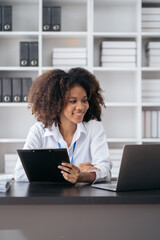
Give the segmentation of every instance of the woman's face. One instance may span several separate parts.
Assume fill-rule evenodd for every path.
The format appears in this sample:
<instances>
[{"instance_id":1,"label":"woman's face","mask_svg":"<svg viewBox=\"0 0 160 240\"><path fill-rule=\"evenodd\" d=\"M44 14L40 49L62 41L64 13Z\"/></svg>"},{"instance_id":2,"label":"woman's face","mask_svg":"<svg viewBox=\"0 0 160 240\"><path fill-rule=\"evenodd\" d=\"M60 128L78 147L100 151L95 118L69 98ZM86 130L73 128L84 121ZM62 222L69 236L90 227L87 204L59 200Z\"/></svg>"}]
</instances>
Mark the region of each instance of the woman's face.
<instances>
[{"instance_id":1,"label":"woman's face","mask_svg":"<svg viewBox=\"0 0 160 240\"><path fill-rule=\"evenodd\" d=\"M62 110L60 117L61 123L63 123L63 121L67 121L71 123L77 124L83 121L84 116L86 113L89 107L88 98L87 99L87 94L84 88L78 85L70 89L69 94L69 95L67 98L67 103Z\"/></svg>"}]
</instances>

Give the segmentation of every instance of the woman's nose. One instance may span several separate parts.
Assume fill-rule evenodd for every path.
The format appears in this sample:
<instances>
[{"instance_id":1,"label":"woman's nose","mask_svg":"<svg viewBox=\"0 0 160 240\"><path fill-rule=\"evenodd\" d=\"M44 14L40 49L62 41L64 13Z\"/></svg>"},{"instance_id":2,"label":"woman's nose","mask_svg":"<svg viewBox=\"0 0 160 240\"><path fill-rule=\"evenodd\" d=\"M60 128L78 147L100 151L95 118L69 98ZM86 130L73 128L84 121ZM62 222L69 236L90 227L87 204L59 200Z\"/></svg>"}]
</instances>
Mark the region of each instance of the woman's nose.
<instances>
[{"instance_id":1,"label":"woman's nose","mask_svg":"<svg viewBox=\"0 0 160 240\"><path fill-rule=\"evenodd\" d=\"M77 109L83 110L84 108L84 106L82 102L78 102L76 106Z\"/></svg>"}]
</instances>

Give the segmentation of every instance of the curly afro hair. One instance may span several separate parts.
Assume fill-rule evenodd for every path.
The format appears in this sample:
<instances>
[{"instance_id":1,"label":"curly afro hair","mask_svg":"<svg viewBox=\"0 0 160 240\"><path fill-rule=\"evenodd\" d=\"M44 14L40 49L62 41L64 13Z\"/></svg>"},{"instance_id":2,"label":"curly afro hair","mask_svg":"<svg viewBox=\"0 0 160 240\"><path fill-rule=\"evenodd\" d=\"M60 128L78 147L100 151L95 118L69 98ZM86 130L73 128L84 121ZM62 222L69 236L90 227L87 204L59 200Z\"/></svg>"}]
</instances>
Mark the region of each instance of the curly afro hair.
<instances>
[{"instance_id":1,"label":"curly afro hair","mask_svg":"<svg viewBox=\"0 0 160 240\"><path fill-rule=\"evenodd\" d=\"M70 89L77 85L82 86L85 90L87 94L89 104L89 108L87 112L84 117L83 121L87 122L92 119L97 119L95 120L101 121L101 116L102 112L101 107L103 106L105 107L104 101L102 95L102 91L98 82L95 76L85 69L79 67L69 70L68 73L58 69L54 70L48 71L44 73L35 79L32 84L28 97L28 108L32 109L32 114L36 117L37 121L41 121L44 125L45 128L51 128L54 121L55 125L60 124L60 115L62 110L67 103L67 97L69 94Z\"/></svg>"}]
</instances>

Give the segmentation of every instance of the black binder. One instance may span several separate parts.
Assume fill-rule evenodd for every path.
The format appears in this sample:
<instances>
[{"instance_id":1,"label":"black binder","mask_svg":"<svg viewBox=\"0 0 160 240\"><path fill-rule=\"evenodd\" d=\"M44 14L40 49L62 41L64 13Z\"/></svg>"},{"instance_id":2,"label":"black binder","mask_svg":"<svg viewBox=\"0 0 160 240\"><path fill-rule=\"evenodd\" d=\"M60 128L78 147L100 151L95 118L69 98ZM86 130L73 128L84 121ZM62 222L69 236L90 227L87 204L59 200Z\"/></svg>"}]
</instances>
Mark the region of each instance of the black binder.
<instances>
[{"instance_id":1,"label":"black binder","mask_svg":"<svg viewBox=\"0 0 160 240\"><path fill-rule=\"evenodd\" d=\"M0 77L0 102L2 102L2 79Z\"/></svg>"},{"instance_id":2,"label":"black binder","mask_svg":"<svg viewBox=\"0 0 160 240\"><path fill-rule=\"evenodd\" d=\"M12 89L11 84L11 78L2 78L2 102L11 102L11 87Z\"/></svg>"},{"instance_id":3,"label":"black binder","mask_svg":"<svg viewBox=\"0 0 160 240\"><path fill-rule=\"evenodd\" d=\"M61 7L55 6L57 7L52 7L51 10L51 27L52 31L60 31L61 29Z\"/></svg>"},{"instance_id":4,"label":"black binder","mask_svg":"<svg viewBox=\"0 0 160 240\"><path fill-rule=\"evenodd\" d=\"M28 93L32 84L32 79L30 78L23 78L22 81L22 102L28 102Z\"/></svg>"},{"instance_id":5,"label":"black binder","mask_svg":"<svg viewBox=\"0 0 160 240\"><path fill-rule=\"evenodd\" d=\"M2 6L0 6L0 31L2 31Z\"/></svg>"},{"instance_id":6,"label":"black binder","mask_svg":"<svg viewBox=\"0 0 160 240\"><path fill-rule=\"evenodd\" d=\"M2 30L5 31L12 31L12 6L2 6Z\"/></svg>"},{"instance_id":7,"label":"black binder","mask_svg":"<svg viewBox=\"0 0 160 240\"><path fill-rule=\"evenodd\" d=\"M51 7L43 7L43 31L51 31Z\"/></svg>"},{"instance_id":8,"label":"black binder","mask_svg":"<svg viewBox=\"0 0 160 240\"><path fill-rule=\"evenodd\" d=\"M20 66L23 66L24 67L29 65L29 43L27 42L20 42Z\"/></svg>"},{"instance_id":9,"label":"black binder","mask_svg":"<svg viewBox=\"0 0 160 240\"><path fill-rule=\"evenodd\" d=\"M38 66L38 42L30 42L29 45L29 66L33 66L34 68L34 66Z\"/></svg>"},{"instance_id":10,"label":"black binder","mask_svg":"<svg viewBox=\"0 0 160 240\"><path fill-rule=\"evenodd\" d=\"M21 86L22 82L21 78L13 78L12 81L12 102L21 102L22 95L21 92L22 87Z\"/></svg>"}]
</instances>

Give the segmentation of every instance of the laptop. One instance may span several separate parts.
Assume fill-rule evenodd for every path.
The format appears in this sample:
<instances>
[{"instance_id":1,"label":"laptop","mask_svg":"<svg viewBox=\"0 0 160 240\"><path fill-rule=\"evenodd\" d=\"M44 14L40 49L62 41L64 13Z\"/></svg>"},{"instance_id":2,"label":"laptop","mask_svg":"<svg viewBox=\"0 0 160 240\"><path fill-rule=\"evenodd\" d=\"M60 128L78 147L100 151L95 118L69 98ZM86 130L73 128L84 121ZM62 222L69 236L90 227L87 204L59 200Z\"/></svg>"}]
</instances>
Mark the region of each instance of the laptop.
<instances>
[{"instance_id":1,"label":"laptop","mask_svg":"<svg viewBox=\"0 0 160 240\"><path fill-rule=\"evenodd\" d=\"M160 144L148 144L144 145L125 145L123 152L120 169L119 174L119 175L116 181L107 182L103 183L98 183L92 184L92 187L97 188L113 191L120 191L139 190L152 189L156 189L160 188Z\"/></svg>"},{"instance_id":2,"label":"laptop","mask_svg":"<svg viewBox=\"0 0 160 240\"><path fill-rule=\"evenodd\" d=\"M59 149L18 149L17 151L21 161L26 174L28 178L29 182L49 182L56 183L71 184L62 177L61 170L57 167L63 162L70 162L68 154L67 149L63 148Z\"/></svg>"}]
</instances>

